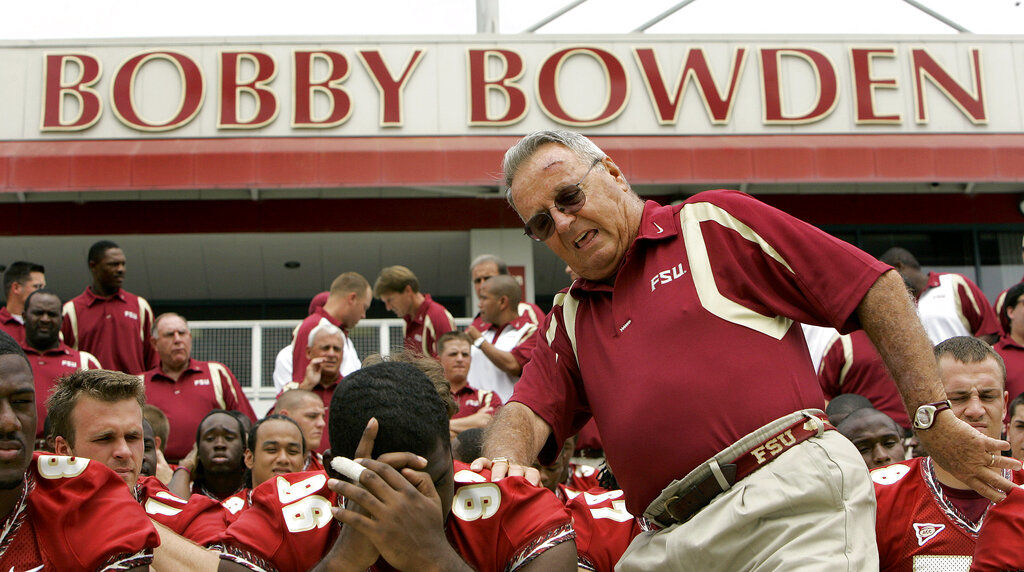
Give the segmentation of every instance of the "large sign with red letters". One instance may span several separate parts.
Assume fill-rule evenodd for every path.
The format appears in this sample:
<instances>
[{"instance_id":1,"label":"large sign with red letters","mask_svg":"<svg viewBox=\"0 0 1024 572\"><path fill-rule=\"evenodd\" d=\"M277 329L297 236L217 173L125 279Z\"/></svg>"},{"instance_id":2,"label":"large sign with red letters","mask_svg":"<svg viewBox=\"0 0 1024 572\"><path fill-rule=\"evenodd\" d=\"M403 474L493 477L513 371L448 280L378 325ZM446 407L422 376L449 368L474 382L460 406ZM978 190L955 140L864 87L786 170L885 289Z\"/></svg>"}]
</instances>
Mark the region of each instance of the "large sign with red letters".
<instances>
[{"instance_id":1,"label":"large sign with red letters","mask_svg":"<svg viewBox=\"0 0 1024 572\"><path fill-rule=\"evenodd\" d=\"M97 41L90 44L0 44L0 140L262 137L336 137L512 135L545 128L576 128L597 135L676 135L1015 133L1024 131L1019 76L1024 60L1024 41L968 36L918 38L856 37L821 38L737 37L692 38L631 35L592 37L381 38L370 40Z\"/></svg>"}]
</instances>

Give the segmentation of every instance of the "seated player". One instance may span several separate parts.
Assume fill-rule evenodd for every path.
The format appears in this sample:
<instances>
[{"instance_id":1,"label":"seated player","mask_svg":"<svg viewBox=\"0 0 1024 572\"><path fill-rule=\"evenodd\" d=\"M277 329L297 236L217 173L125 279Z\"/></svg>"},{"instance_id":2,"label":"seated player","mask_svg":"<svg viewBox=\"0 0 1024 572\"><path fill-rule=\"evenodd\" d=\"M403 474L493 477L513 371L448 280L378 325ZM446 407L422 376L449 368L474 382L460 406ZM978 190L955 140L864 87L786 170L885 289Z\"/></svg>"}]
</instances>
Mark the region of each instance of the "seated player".
<instances>
[{"instance_id":1,"label":"seated player","mask_svg":"<svg viewBox=\"0 0 1024 572\"><path fill-rule=\"evenodd\" d=\"M869 470L884 466L894 462L903 461L906 457L902 439L903 430L893 419L884 413L874 409L863 408L854 411L845 417L841 423L836 427L838 431L853 443L861 454Z\"/></svg>"},{"instance_id":2,"label":"seated player","mask_svg":"<svg viewBox=\"0 0 1024 572\"><path fill-rule=\"evenodd\" d=\"M357 485L327 478L325 472L309 472L277 477L254 490L253 505L230 526L222 544L225 560L220 570L252 569L285 571L390 569L388 565L401 570L556 571L577 569L570 518L554 495L517 477L491 484L489 475L473 473L464 464L451 461L447 409L435 387L418 369L408 363L382 363L361 369L344 379L332 399L329 417L330 451L348 457L371 457L360 461L366 469ZM351 501L347 509L336 507L340 495Z\"/></svg>"},{"instance_id":3,"label":"seated player","mask_svg":"<svg viewBox=\"0 0 1024 572\"><path fill-rule=\"evenodd\" d=\"M143 419L143 453L140 471L140 476L155 476L157 464L157 458L156 453L157 451L155 434L152 426L147 420Z\"/></svg>"},{"instance_id":4,"label":"seated player","mask_svg":"<svg viewBox=\"0 0 1024 572\"><path fill-rule=\"evenodd\" d=\"M833 399L828 402L825 412L830 423L834 426L838 426L846 416L858 409L865 408L874 408L870 400L867 398L857 394L848 393L838 395Z\"/></svg>"},{"instance_id":5,"label":"seated player","mask_svg":"<svg viewBox=\"0 0 1024 572\"><path fill-rule=\"evenodd\" d=\"M304 471L323 470L322 457L310 444L320 444L326 426L325 417L325 408L320 396L310 391L298 389L284 391L278 398L272 411L288 417L295 421L302 430L308 452L303 468Z\"/></svg>"},{"instance_id":6,"label":"seated player","mask_svg":"<svg viewBox=\"0 0 1024 572\"><path fill-rule=\"evenodd\" d=\"M468 464L481 456L484 430L481 428L472 428L461 432L452 442L453 457L457 460Z\"/></svg>"},{"instance_id":7,"label":"seated player","mask_svg":"<svg viewBox=\"0 0 1024 572\"><path fill-rule=\"evenodd\" d=\"M47 403L48 416L52 421L55 448L59 454L85 458L107 466L123 479L131 493L157 525L161 543L154 553L154 567L172 569L215 556L184 539L207 541L220 533L227 527L226 512L214 501L198 497L194 500L186 500L174 495L155 477L140 477L144 446L142 407L145 395L143 382L139 376L104 370L88 370L71 374L60 379Z\"/></svg>"},{"instance_id":8,"label":"seated player","mask_svg":"<svg viewBox=\"0 0 1024 572\"><path fill-rule=\"evenodd\" d=\"M877 502L876 532L881 570L904 571L929 570L963 570L969 568L981 524L992 503L953 476L928 456L896 463L871 471ZM1000 356L985 342L971 336L960 336L944 340L934 349L940 376L949 401L937 406L934 415L954 415L990 438L999 439L1008 396L1005 390L1005 372ZM992 453L990 466L1002 468L1003 476L1018 484L1024 482L1024 472L1006 469L1012 461ZM915 430L925 432L930 424L924 419L915 419Z\"/></svg>"},{"instance_id":9,"label":"seated player","mask_svg":"<svg viewBox=\"0 0 1024 572\"><path fill-rule=\"evenodd\" d=\"M147 403L143 408L143 417L150 425L153 431L153 436L156 449L155 453L156 461L154 474L165 486L169 484L173 473L173 469L167 461L164 454L170 430L169 422L165 414L158 407Z\"/></svg>"},{"instance_id":10,"label":"seated player","mask_svg":"<svg viewBox=\"0 0 1024 572\"><path fill-rule=\"evenodd\" d=\"M152 559L152 550L160 542L157 533L142 507L127 494L122 479L101 464L85 459L33 453L31 446L38 420L35 402L36 396L31 368L18 343L6 333L0 332L0 431L5 436L0 444L0 515L4 520L0 570L48 570L93 572L99 570L148 570Z\"/></svg>"},{"instance_id":11,"label":"seated player","mask_svg":"<svg viewBox=\"0 0 1024 572\"><path fill-rule=\"evenodd\" d=\"M437 341L438 359L443 368L444 375L450 385L453 398L459 404L459 409L450 422L450 431L453 438L464 430L486 427L501 404L501 399L495 392L477 389L468 384L468 375L472 361L471 353L472 341L466 333L457 331L444 333Z\"/></svg>"},{"instance_id":12,"label":"seated player","mask_svg":"<svg viewBox=\"0 0 1024 572\"><path fill-rule=\"evenodd\" d=\"M189 498L193 494L200 494L221 502L244 490L244 475L243 456L246 432L243 422L229 411L214 409L202 419L197 429L195 455L190 454L184 458L175 470L169 486L170 490L183 498Z\"/></svg>"},{"instance_id":13,"label":"seated player","mask_svg":"<svg viewBox=\"0 0 1024 572\"><path fill-rule=\"evenodd\" d=\"M588 480L583 481L584 477L577 477L576 469L582 467L589 469L590 474L596 475L596 469L586 464L575 468L571 462L577 439L576 435L566 440L561 451L552 464L548 465L541 464L538 459L533 465L540 472L541 485L550 490L564 503L585 491L598 486L596 478L592 477Z\"/></svg>"},{"instance_id":14,"label":"seated player","mask_svg":"<svg viewBox=\"0 0 1024 572\"><path fill-rule=\"evenodd\" d=\"M282 414L271 414L255 424L249 434L244 455L244 462L247 469L245 488L222 502L223 506L234 515L251 506L251 493L253 489L275 476L302 471L306 456L306 446L302 431L294 420ZM318 401L318 396L312 395Z\"/></svg>"},{"instance_id":15,"label":"seated player","mask_svg":"<svg viewBox=\"0 0 1024 572\"><path fill-rule=\"evenodd\" d=\"M599 473L599 486L578 495L568 501L567 508L572 516L574 528L577 534L578 569L600 572L612 571L633 538L643 531L638 521L626 510L623 495L609 467L605 466Z\"/></svg>"}]
</instances>

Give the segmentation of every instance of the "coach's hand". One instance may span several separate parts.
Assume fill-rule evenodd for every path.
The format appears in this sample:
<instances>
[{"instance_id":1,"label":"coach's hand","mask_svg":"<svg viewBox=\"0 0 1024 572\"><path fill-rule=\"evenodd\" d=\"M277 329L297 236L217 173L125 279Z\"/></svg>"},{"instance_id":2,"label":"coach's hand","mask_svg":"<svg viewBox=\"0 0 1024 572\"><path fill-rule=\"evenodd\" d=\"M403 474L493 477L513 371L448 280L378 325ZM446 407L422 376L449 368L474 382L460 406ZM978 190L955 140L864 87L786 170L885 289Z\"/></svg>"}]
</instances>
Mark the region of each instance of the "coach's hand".
<instances>
[{"instance_id":1,"label":"coach's hand","mask_svg":"<svg viewBox=\"0 0 1024 572\"><path fill-rule=\"evenodd\" d=\"M1001 456L1001 451L1010 450L1009 442L993 439L984 435L946 410L938 413L932 428L916 432L924 448L933 459L956 478L990 500L998 502L1005 498L1007 492L1014 487L1014 483L1002 476L1002 469L1021 470L1021 462L1015 459Z\"/></svg>"},{"instance_id":2,"label":"coach's hand","mask_svg":"<svg viewBox=\"0 0 1024 572\"><path fill-rule=\"evenodd\" d=\"M506 477L521 476L535 486L540 486L541 479L539 470L532 466L527 466L514 463L508 459L503 457L497 457L493 459L481 457L473 461L470 467L473 471L479 473L488 468L491 472L491 481L496 482Z\"/></svg>"}]
</instances>

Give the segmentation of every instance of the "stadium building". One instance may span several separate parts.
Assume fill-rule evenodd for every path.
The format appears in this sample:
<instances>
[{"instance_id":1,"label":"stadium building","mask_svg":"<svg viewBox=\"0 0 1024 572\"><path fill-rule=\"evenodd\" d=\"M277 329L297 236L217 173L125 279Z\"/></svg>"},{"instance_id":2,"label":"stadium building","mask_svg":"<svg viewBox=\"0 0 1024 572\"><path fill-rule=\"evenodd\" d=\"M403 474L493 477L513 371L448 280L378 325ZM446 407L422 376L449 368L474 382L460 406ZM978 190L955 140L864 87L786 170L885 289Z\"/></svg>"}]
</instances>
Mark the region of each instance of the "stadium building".
<instances>
[{"instance_id":1,"label":"stadium building","mask_svg":"<svg viewBox=\"0 0 1024 572\"><path fill-rule=\"evenodd\" d=\"M1024 42L1014 36L735 36L679 37L635 34L614 36L507 36L56 41L0 44L0 203L3 263L23 259L45 264L49 285L67 300L89 284L85 251L101 237L119 242L128 257L126 288L148 298L157 312L174 310L193 320L299 320L310 299L342 271L358 271L372 282L381 267L403 263L418 275L422 288L460 317L476 313L467 264L481 252L503 256L523 280L526 298L547 308L554 293L569 283L561 262L522 234L522 223L504 200L499 161L517 137L537 129L573 129L589 135L619 164L639 195L667 204L711 188L738 188L877 255L895 244L912 250L927 269L960 272L975 280L990 298L1020 279L1024 204ZM275 332L272 340L257 326L239 343L254 350L231 365L243 380L267 386L266 360L287 342L287 323L265 322ZM368 349L395 337L393 321L364 340ZM370 317L392 318L375 302Z\"/></svg>"}]
</instances>

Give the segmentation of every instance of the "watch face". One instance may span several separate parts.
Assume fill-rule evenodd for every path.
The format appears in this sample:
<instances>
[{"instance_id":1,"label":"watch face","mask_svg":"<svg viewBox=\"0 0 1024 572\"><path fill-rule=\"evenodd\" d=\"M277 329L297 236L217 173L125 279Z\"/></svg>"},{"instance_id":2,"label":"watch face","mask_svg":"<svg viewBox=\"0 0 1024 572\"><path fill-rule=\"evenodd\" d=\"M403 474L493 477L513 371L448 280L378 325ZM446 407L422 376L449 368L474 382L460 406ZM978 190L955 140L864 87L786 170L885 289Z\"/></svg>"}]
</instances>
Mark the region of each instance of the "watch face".
<instances>
[{"instance_id":1,"label":"watch face","mask_svg":"<svg viewBox=\"0 0 1024 572\"><path fill-rule=\"evenodd\" d=\"M921 406L916 413L916 425L927 428L931 425L935 408L930 406Z\"/></svg>"}]
</instances>

